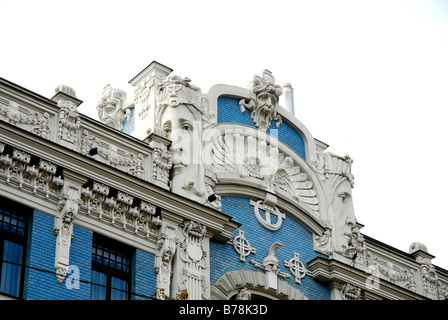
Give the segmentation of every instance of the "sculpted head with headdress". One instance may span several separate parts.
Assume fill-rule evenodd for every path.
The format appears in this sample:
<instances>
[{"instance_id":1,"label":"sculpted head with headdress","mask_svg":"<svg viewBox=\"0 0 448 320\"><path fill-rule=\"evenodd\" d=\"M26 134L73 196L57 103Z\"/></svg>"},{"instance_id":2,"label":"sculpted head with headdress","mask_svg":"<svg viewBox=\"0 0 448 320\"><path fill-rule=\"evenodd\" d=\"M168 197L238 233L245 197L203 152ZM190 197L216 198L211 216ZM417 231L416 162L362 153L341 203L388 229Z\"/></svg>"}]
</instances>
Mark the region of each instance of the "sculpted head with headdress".
<instances>
[{"instance_id":1,"label":"sculpted head with headdress","mask_svg":"<svg viewBox=\"0 0 448 320\"><path fill-rule=\"evenodd\" d=\"M199 88L190 84L190 79L174 75L168 77L160 86L157 97L158 102L156 110L156 114L155 125L172 141L170 149L172 157L173 168L172 177L172 190L177 193L190 197L197 200L204 195L203 176L201 161L202 144L201 137L204 124L204 112L202 104L202 94Z\"/></svg>"},{"instance_id":2,"label":"sculpted head with headdress","mask_svg":"<svg viewBox=\"0 0 448 320\"><path fill-rule=\"evenodd\" d=\"M266 131L273 120L277 120L277 129L282 121L280 116L277 112L277 108L279 103L279 98L283 92L282 86L277 85L271 71L264 69L262 76L255 75L253 79L249 84L249 88L251 91L251 98L248 103L244 99L240 100L240 106L242 113L246 107L251 113L251 117L256 127L262 130Z\"/></svg>"},{"instance_id":3,"label":"sculpted head with headdress","mask_svg":"<svg viewBox=\"0 0 448 320\"><path fill-rule=\"evenodd\" d=\"M318 174L323 182L327 200L328 219L332 229L332 233L331 243L334 251L343 255L349 256L354 249L353 239L359 234L352 198L352 190L354 183L354 179L351 170L352 159L348 156L341 157L330 153L320 153L320 159L313 164L314 169Z\"/></svg>"},{"instance_id":4,"label":"sculpted head with headdress","mask_svg":"<svg viewBox=\"0 0 448 320\"><path fill-rule=\"evenodd\" d=\"M123 104L126 97L126 93L124 91L117 88L112 88L109 84L104 88L102 96L100 100L97 104L97 109L99 120L103 123L116 129L122 130L125 119L130 117L131 112L131 108L126 108Z\"/></svg>"}]
</instances>

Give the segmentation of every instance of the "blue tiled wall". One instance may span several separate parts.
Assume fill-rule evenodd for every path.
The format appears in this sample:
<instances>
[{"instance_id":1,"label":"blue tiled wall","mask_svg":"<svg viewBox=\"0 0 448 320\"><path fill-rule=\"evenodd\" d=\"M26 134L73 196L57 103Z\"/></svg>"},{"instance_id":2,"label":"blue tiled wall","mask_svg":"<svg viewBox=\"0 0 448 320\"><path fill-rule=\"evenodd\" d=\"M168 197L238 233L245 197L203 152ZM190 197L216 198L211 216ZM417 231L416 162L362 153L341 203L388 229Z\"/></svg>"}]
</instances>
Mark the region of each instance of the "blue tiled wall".
<instances>
[{"instance_id":1,"label":"blue tiled wall","mask_svg":"<svg viewBox=\"0 0 448 320\"><path fill-rule=\"evenodd\" d=\"M288 261L293 258L295 252L299 253L301 261L305 264L318 256L323 256L313 250L312 233L301 225L291 217L287 215L279 230L275 231L269 231L261 226L254 214L254 208L250 204L250 199L241 197L231 196L222 196L222 211L227 214L233 217L235 221L242 223L241 230L245 232L245 236L251 246L256 248L256 253L248 255L245 262L241 262L238 254L230 244L222 244L214 242L210 243L211 279L211 284L213 284L224 274L233 270L251 270L259 272L265 272L261 269L257 268L249 261L253 259L258 263L262 263L264 258L268 255L271 245L276 241L280 241L283 245L275 254L279 262L281 271L290 274L289 269L284 266L284 260ZM327 287L313 280L310 276L306 276L301 280L301 284L296 284L293 275L288 279L279 278L292 286L298 289L308 298L314 300L330 300L330 292ZM238 235L238 229L233 234L234 237Z\"/></svg>"},{"instance_id":2,"label":"blue tiled wall","mask_svg":"<svg viewBox=\"0 0 448 320\"><path fill-rule=\"evenodd\" d=\"M93 232L75 225L70 252L70 265L79 268L79 289L73 287L74 272L68 273L66 279L61 283L57 283L54 266L56 238L53 233L54 218L34 210L30 223L27 247L26 267L24 286L24 299L31 300L90 300L91 258ZM154 255L137 249L133 257L132 278L132 292L137 294L132 295L132 299L149 299L156 288L156 275L154 271ZM70 281L67 286L65 281Z\"/></svg>"},{"instance_id":3,"label":"blue tiled wall","mask_svg":"<svg viewBox=\"0 0 448 320\"><path fill-rule=\"evenodd\" d=\"M66 286L65 280L61 283L57 283L54 267L55 250L56 238L53 233L54 222L54 218L38 211L34 211L30 224L27 251L26 266L24 288L24 299L35 300L43 300L50 299L55 300L62 299L66 300L79 299L90 299L90 285L82 282L79 283L79 289L72 288L72 286ZM70 256L70 264L79 268L79 280L90 282L90 273L92 242L92 232L74 225L74 232L75 235L72 240ZM72 273L68 273L66 279L73 278L76 276Z\"/></svg>"},{"instance_id":4,"label":"blue tiled wall","mask_svg":"<svg viewBox=\"0 0 448 320\"><path fill-rule=\"evenodd\" d=\"M250 112L247 110L242 113L238 104L239 100L237 99L223 96L218 98L218 108L217 115L218 123L230 123L246 125L255 128L253 121L250 116ZM276 121L272 121L267 133L272 135L288 146L303 159L306 160L305 145L303 139L298 132L297 132L290 126L283 121L277 130Z\"/></svg>"},{"instance_id":5,"label":"blue tiled wall","mask_svg":"<svg viewBox=\"0 0 448 320\"><path fill-rule=\"evenodd\" d=\"M129 134L130 134L134 131L135 127L135 107L134 107L130 110L132 110L130 119L129 121L126 119L123 125L122 133L123 132Z\"/></svg>"},{"instance_id":6,"label":"blue tiled wall","mask_svg":"<svg viewBox=\"0 0 448 320\"><path fill-rule=\"evenodd\" d=\"M142 300L146 299L152 295L156 289L157 285L157 276L154 270L154 255L140 250L136 250L133 259L133 264L132 285L134 294L132 299L137 300Z\"/></svg>"}]
</instances>

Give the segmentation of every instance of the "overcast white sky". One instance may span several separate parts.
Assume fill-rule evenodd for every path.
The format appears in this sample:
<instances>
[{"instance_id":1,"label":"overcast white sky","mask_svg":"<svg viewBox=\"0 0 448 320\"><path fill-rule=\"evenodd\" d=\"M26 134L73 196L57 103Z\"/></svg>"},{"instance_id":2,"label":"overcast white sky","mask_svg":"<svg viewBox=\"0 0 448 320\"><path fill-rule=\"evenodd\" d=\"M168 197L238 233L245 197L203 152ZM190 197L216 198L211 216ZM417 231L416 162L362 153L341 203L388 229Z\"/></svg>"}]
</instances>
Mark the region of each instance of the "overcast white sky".
<instances>
[{"instance_id":1,"label":"overcast white sky","mask_svg":"<svg viewBox=\"0 0 448 320\"><path fill-rule=\"evenodd\" d=\"M245 87L255 74L260 74L266 68L272 71L278 84L292 83L295 93L296 117L309 128L314 137L330 145L328 150L339 155L349 154L354 160L352 171L355 177L354 202L357 220L364 225L363 233L406 252L413 241L423 242L435 257L433 263L448 270L447 203L448 193L447 109L448 101L448 2L440 0L308 1L293 0L159 1L96 1L46 1L0 0L0 76L49 98L58 84L65 84L74 88L79 99L85 101L78 110L97 119L95 108L104 87L109 83L132 94L133 90L128 81L154 60L173 68L175 74L188 77L206 93L213 84L223 83Z\"/></svg>"}]
</instances>

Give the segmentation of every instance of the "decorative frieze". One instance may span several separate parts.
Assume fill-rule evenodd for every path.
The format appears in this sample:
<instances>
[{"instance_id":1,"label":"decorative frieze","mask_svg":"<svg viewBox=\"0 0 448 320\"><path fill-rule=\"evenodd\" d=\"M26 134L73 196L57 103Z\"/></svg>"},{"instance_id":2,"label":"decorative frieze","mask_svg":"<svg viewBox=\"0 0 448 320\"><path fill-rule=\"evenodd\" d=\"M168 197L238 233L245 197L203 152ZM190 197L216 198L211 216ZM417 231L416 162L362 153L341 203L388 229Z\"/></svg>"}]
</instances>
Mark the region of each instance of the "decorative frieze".
<instances>
[{"instance_id":1,"label":"decorative frieze","mask_svg":"<svg viewBox=\"0 0 448 320\"><path fill-rule=\"evenodd\" d=\"M118 228L121 228L140 236L146 238L155 233L155 228L161 224L161 218L156 215L156 207L153 205L135 198L125 193L113 189L100 183L92 181L81 188L81 192L82 206L85 210L85 214L95 217Z\"/></svg>"},{"instance_id":2,"label":"decorative frieze","mask_svg":"<svg viewBox=\"0 0 448 320\"><path fill-rule=\"evenodd\" d=\"M18 188L22 189L26 187L34 193L36 194L41 193L47 198L49 198L51 194L58 195L60 188L64 183L64 181L57 169L57 166L48 161L35 157L28 153L15 148L10 148L8 152L6 149L6 145L2 144L1 145L2 154L0 156L0 176L3 176L7 184L17 183Z\"/></svg>"},{"instance_id":3,"label":"decorative frieze","mask_svg":"<svg viewBox=\"0 0 448 320\"><path fill-rule=\"evenodd\" d=\"M403 287L413 292L416 292L417 286L415 279L415 271L411 269L404 268L392 263L392 262L380 257L369 250L367 250L366 255L366 272L375 276L379 277Z\"/></svg>"},{"instance_id":4,"label":"decorative frieze","mask_svg":"<svg viewBox=\"0 0 448 320\"><path fill-rule=\"evenodd\" d=\"M0 119L19 127L25 130L33 133L43 138L48 139L50 138L51 129L49 123L50 116L48 112L38 112L27 108L15 102L0 96Z\"/></svg>"},{"instance_id":5,"label":"decorative frieze","mask_svg":"<svg viewBox=\"0 0 448 320\"><path fill-rule=\"evenodd\" d=\"M139 178L143 178L144 174L144 165L143 167L144 158L143 154L127 151L103 140L98 138L92 134L90 134L88 130L83 130L79 143L81 153L89 157L94 157L102 162ZM92 155L92 150L97 151Z\"/></svg>"}]
</instances>

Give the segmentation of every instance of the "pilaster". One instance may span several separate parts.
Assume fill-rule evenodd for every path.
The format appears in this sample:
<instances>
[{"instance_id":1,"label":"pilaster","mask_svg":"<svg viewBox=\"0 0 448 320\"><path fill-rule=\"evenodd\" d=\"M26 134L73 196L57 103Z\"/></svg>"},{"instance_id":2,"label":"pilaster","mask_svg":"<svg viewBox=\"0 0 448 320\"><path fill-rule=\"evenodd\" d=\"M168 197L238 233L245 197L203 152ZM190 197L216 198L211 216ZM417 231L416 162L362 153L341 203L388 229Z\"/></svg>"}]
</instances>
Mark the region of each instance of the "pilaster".
<instances>
[{"instance_id":1,"label":"pilaster","mask_svg":"<svg viewBox=\"0 0 448 320\"><path fill-rule=\"evenodd\" d=\"M179 294L186 290L187 291L189 300L206 300L210 299L210 268L209 241L211 236L204 225L190 220L184 220L179 229L182 241L180 243L174 260L173 267L172 289L173 293Z\"/></svg>"},{"instance_id":2,"label":"pilaster","mask_svg":"<svg viewBox=\"0 0 448 320\"><path fill-rule=\"evenodd\" d=\"M64 85L60 85L55 90L55 95L51 99L57 102L58 107L60 108L59 112L57 142L60 144L73 150L77 150L77 146L76 146L78 131L81 125L80 114L78 113L77 108L82 102L81 100L77 99L75 91L71 88Z\"/></svg>"}]
</instances>

